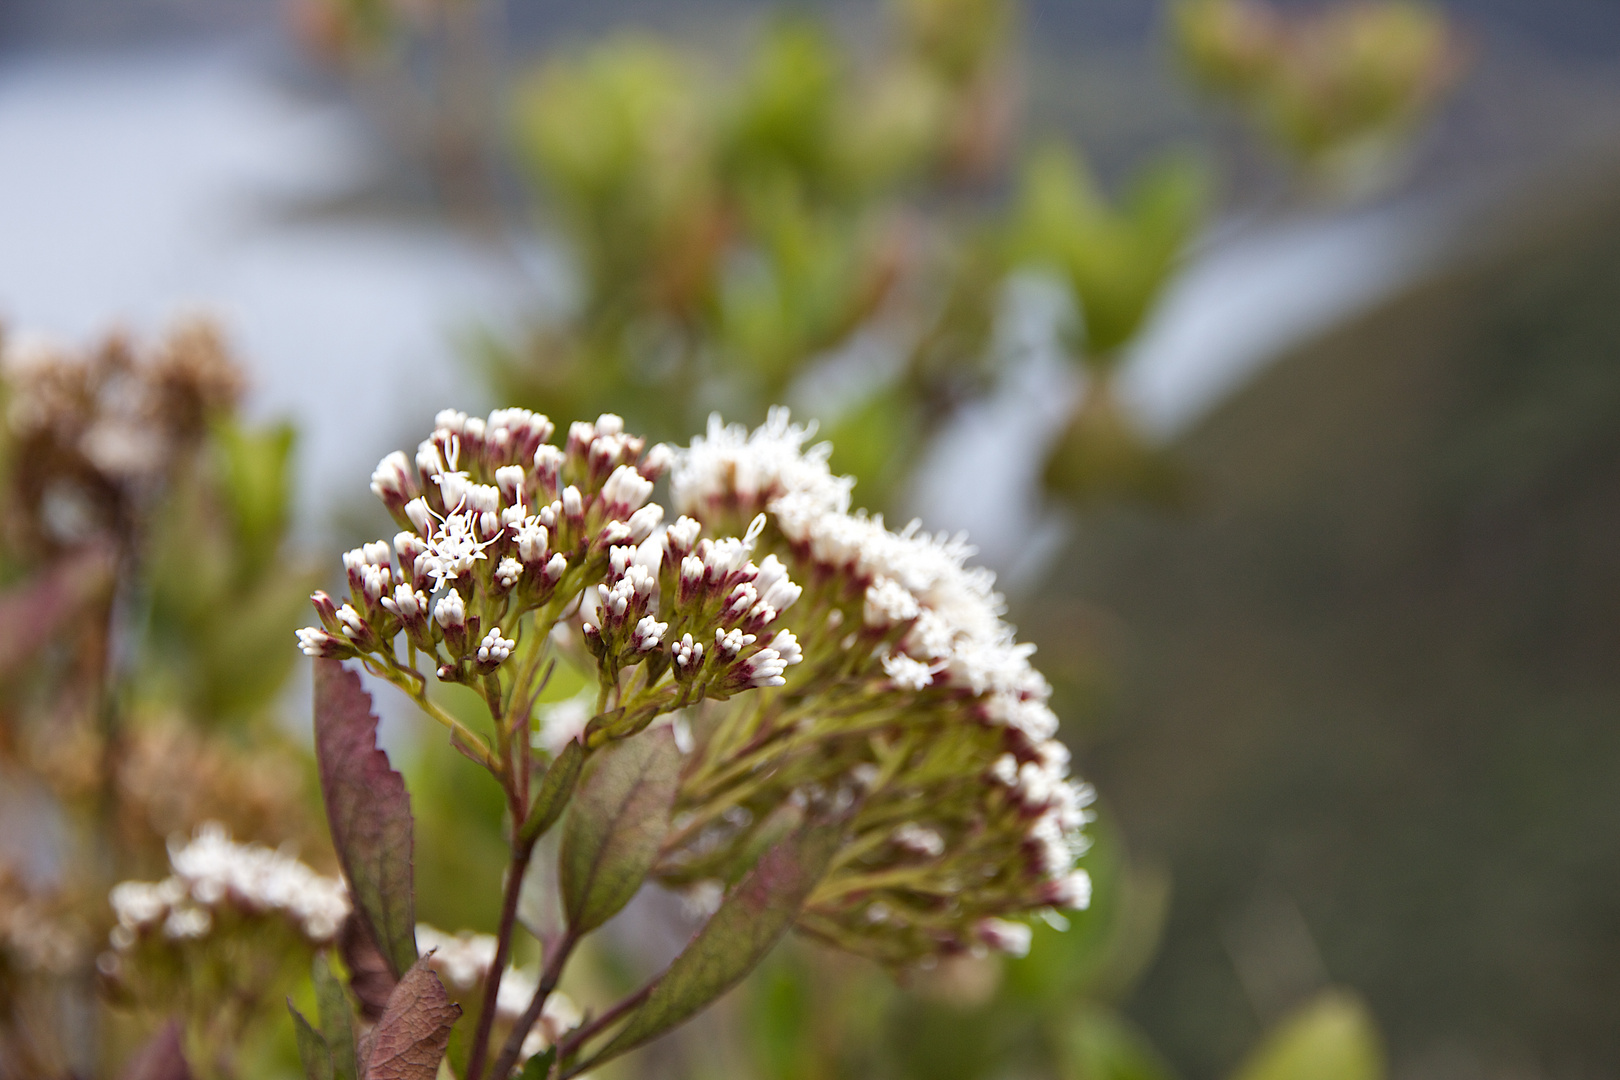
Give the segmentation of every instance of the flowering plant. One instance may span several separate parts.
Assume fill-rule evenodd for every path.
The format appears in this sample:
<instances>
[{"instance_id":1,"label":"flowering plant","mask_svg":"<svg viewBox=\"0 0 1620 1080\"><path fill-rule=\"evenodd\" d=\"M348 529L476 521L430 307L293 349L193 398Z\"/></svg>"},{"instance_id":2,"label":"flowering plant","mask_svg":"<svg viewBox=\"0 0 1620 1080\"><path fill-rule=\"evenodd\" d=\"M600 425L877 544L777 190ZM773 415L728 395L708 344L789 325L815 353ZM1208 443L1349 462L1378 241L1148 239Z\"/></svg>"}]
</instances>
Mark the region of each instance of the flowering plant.
<instances>
[{"instance_id":1,"label":"flowering plant","mask_svg":"<svg viewBox=\"0 0 1620 1080\"><path fill-rule=\"evenodd\" d=\"M356 1053L347 999L323 993L320 1025L298 1022L309 1075L435 1075L460 1015L432 966L461 989L482 978L457 1075L508 1077L527 1058L526 1075L569 1077L643 1044L691 1017L743 977L789 928L901 969L965 951L1027 949L1029 916L1088 903L1090 879L1076 867L1091 791L1070 780L1046 685L1006 622L989 572L968 567L969 545L849 511L852 481L829 472L826 447L779 409L755 432L719 423L680 451L627 434L616 416L572 425L560 447L545 416L510 408L481 419L446 410L412 459L395 452L381 462L371 483L402 531L347 553L348 600L314 594L320 624L298 632L302 651L316 659L316 743L331 830L355 909L344 951L361 1011L375 1022ZM507 804L510 862L497 935L465 963L450 964L444 936L417 930L412 889L413 824L403 782L376 745L371 703L345 659L396 685L448 729L451 744L499 783ZM548 1004L578 943L618 913L648 879L687 891L713 913L664 974L588 1019ZM595 673L594 704L544 725L536 704L558 660ZM521 1009L511 1007L509 964L521 911L545 959ZM528 873L541 836L560 823L555 888L561 919L533 916L549 875ZM440 703L438 685L459 684L481 693L490 724L475 732ZM675 522L651 495L666 474ZM419 958L430 939L442 952ZM532 1034L545 1017L550 1039Z\"/></svg>"},{"instance_id":2,"label":"flowering plant","mask_svg":"<svg viewBox=\"0 0 1620 1080\"><path fill-rule=\"evenodd\" d=\"M0 795L5 841L0 852L0 1074L51 1077L103 1075L149 1032L150 1008L183 1022L190 1058L218 1074L232 1075L242 1047L266 1030L250 1008L308 967L307 924L275 916L247 893L193 895L183 839L210 821L265 843L299 845L321 863L318 824L305 812L304 759L277 721L276 695L297 657L283 646L317 577L287 544L293 431L285 425L249 427L238 408L246 380L216 325L193 317L151 341L115 332L91 347L75 347L20 333L0 341L0 676ZM107 902L115 883L152 877L167 853L174 872L156 909L140 888L120 889L121 908Z\"/></svg>"}]
</instances>

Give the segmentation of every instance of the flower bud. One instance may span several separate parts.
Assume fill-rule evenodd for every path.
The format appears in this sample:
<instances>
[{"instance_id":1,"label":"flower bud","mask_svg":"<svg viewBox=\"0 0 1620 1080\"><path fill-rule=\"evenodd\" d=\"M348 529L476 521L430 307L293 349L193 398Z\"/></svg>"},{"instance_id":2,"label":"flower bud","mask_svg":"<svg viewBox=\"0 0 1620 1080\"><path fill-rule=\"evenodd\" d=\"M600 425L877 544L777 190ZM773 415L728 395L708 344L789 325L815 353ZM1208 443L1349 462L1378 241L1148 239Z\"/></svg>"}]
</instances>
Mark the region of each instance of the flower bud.
<instances>
[{"instance_id":1,"label":"flower bud","mask_svg":"<svg viewBox=\"0 0 1620 1080\"><path fill-rule=\"evenodd\" d=\"M310 597L312 603L322 624L331 634L341 634L341 625L338 620L336 604L328 594L321 590L316 590Z\"/></svg>"},{"instance_id":2,"label":"flower bud","mask_svg":"<svg viewBox=\"0 0 1620 1080\"><path fill-rule=\"evenodd\" d=\"M495 470L496 485L500 494L509 505L519 504L522 500L527 476L521 465L506 465Z\"/></svg>"},{"instance_id":3,"label":"flower bud","mask_svg":"<svg viewBox=\"0 0 1620 1080\"><path fill-rule=\"evenodd\" d=\"M652 493L654 485L630 465L619 465L612 473L604 484L601 493L608 515L619 518L626 517L643 506Z\"/></svg>"},{"instance_id":4,"label":"flower bud","mask_svg":"<svg viewBox=\"0 0 1620 1080\"><path fill-rule=\"evenodd\" d=\"M435 621L445 630L464 628L466 620L464 603L458 591L452 587L436 604L434 612Z\"/></svg>"},{"instance_id":5,"label":"flower bud","mask_svg":"<svg viewBox=\"0 0 1620 1080\"><path fill-rule=\"evenodd\" d=\"M523 574L523 564L516 559L509 556L502 559L494 572L493 579L497 587L503 591L509 591L516 587Z\"/></svg>"},{"instance_id":6,"label":"flower bud","mask_svg":"<svg viewBox=\"0 0 1620 1080\"><path fill-rule=\"evenodd\" d=\"M675 460L675 452L667 444L659 443L648 449L637 468L641 475L655 482L672 466Z\"/></svg>"},{"instance_id":7,"label":"flower bud","mask_svg":"<svg viewBox=\"0 0 1620 1080\"><path fill-rule=\"evenodd\" d=\"M768 647L778 653L784 666L793 666L802 662L803 656L799 642L791 631L784 629L775 634Z\"/></svg>"},{"instance_id":8,"label":"flower bud","mask_svg":"<svg viewBox=\"0 0 1620 1080\"><path fill-rule=\"evenodd\" d=\"M1028 954L1032 939L1032 932L1029 925L992 917L981 920L975 927L979 940L992 949L1014 957L1023 957Z\"/></svg>"},{"instance_id":9,"label":"flower bud","mask_svg":"<svg viewBox=\"0 0 1620 1080\"><path fill-rule=\"evenodd\" d=\"M691 676L702 664L704 650L702 643L694 642L692 634L688 633L671 646L671 654L677 669L682 675Z\"/></svg>"},{"instance_id":10,"label":"flower bud","mask_svg":"<svg viewBox=\"0 0 1620 1080\"><path fill-rule=\"evenodd\" d=\"M377 648L379 644L369 624L351 604L345 604L337 610L337 618L341 628L342 635L358 650L368 652Z\"/></svg>"},{"instance_id":11,"label":"flower bud","mask_svg":"<svg viewBox=\"0 0 1620 1080\"><path fill-rule=\"evenodd\" d=\"M661 643L663 635L668 629L668 623L658 622L651 614L643 617L637 625L632 636L632 643L637 652L649 652L657 648Z\"/></svg>"},{"instance_id":12,"label":"flower bud","mask_svg":"<svg viewBox=\"0 0 1620 1080\"><path fill-rule=\"evenodd\" d=\"M631 515L627 523L630 543L640 544L653 534L661 523L665 512L660 504L653 503L640 508Z\"/></svg>"},{"instance_id":13,"label":"flower bud","mask_svg":"<svg viewBox=\"0 0 1620 1080\"><path fill-rule=\"evenodd\" d=\"M679 562L691 553L695 547L701 530L701 524L690 517L682 516L666 530L664 541L667 551L675 562Z\"/></svg>"},{"instance_id":14,"label":"flower bud","mask_svg":"<svg viewBox=\"0 0 1620 1080\"><path fill-rule=\"evenodd\" d=\"M501 663L510 657L512 651L516 646L515 640L503 637L498 627L490 630L480 643L476 653L476 658L482 671L486 673L492 671Z\"/></svg>"},{"instance_id":15,"label":"flower bud","mask_svg":"<svg viewBox=\"0 0 1620 1080\"><path fill-rule=\"evenodd\" d=\"M527 566L538 568L544 565L547 560L549 540L549 531L535 518L528 518L516 530L517 549L520 560Z\"/></svg>"},{"instance_id":16,"label":"flower bud","mask_svg":"<svg viewBox=\"0 0 1620 1080\"><path fill-rule=\"evenodd\" d=\"M1047 903L1054 907L1064 909L1082 910L1089 907L1092 893L1092 883L1088 873L1083 870L1075 870L1059 880L1048 883L1044 890L1044 896Z\"/></svg>"},{"instance_id":17,"label":"flower bud","mask_svg":"<svg viewBox=\"0 0 1620 1080\"><path fill-rule=\"evenodd\" d=\"M425 498L418 497L410 501L404 508L404 513L409 521L420 535L427 536L433 532L434 520L434 515Z\"/></svg>"},{"instance_id":18,"label":"flower bud","mask_svg":"<svg viewBox=\"0 0 1620 1080\"><path fill-rule=\"evenodd\" d=\"M536 449L533 459L534 473L533 477L536 486L537 498L540 503L548 503L556 499L560 492L560 478L565 459L564 453L556 447L549 444L542 444Z\"/></svg>"},{"instance_id":19,"label":"flower bud","mask_svg":"<svg viewBox=\"0 0 1620 1080\"><path fill-rule=\"evenodd\" d=\"M371 490L379 498L394 517L399 518L407 502L418 495L417 481L410 462L402 452L394 451L382 459L374 472L371 483Z\"/></svg>"},{"instance_id":20,"label":"flower bud","mask_svg":"<svg viewBox=\"0 0 1620 1080\"><path fill-rule=\"evenodd\" d=\"M296 635L301 651L307 656L318 658L335 658L340 659L354 654L354 650L348 642L322 629L310 627L299 629Z\"/></svg>"},{"instance_id":21,"label":"flower bud","mask_svg":"<svg viewBox=\"0 0 1620 1080\"><path fill-rule=\"evenodd\" d=\"M587 649L594 658L600 661L607 655L607 648L600 629L595 623L585 622L581 624L581 634Z\"/></svg>"}]
</instances>

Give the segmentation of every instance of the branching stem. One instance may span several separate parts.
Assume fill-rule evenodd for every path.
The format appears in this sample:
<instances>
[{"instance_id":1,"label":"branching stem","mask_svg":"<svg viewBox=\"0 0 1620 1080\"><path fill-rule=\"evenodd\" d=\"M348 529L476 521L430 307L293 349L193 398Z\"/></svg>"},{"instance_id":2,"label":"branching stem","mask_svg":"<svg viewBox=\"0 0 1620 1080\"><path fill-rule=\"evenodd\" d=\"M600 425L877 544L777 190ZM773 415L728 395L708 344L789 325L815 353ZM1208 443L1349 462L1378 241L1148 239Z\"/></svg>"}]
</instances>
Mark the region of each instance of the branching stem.
<instances>
[{"instance_id":1,"label":"branching stem","mask_svg":"<svg viewBox=\"0 0 1620 1080\"><path fill-rule=\"evenodd\" d=\"M589 1040L624 1017L628 1013L645 1001L656 985L655 980L621 1000L600 1015L571 1032L559 1043L557 1059L559 1066ZM567 1080L587 1070L595 1064L595 1059L590 1059L562 1069L557 1080Z\"/></svg>"},{"instance_id":2,"label":"branching stem","mask_svg":"<svg viewBox=\"0 0 1620 1080\"><path fill-rule=\"evenodd\" d=\"M563 969L579 939L570 931L559 942L552 956L548 957L546 966L536 991L524 1013L515 1024L496 1062L492 1076L498 1080L504 1080L511 1075L528 1034L543 1013L544 1006L560 980Z\"/></svg>"},{"instance_id":3,"label":"branching stem","mask_svg":"<svg viewBox=\"0 0 1620 1080\"><path fill-rule=\"evenodd\" d=\"M511 950L511 941L516 924L516 916L523 882L534 846L514 839L514 848L503 901L495 956L489 969L466 1073L467 1080L480 1080L488 1053L490 1036L495 1017L499 988ZM496 1076L504 1079L504 1074L497 1072Z\"/></svg>"}]
</instances>

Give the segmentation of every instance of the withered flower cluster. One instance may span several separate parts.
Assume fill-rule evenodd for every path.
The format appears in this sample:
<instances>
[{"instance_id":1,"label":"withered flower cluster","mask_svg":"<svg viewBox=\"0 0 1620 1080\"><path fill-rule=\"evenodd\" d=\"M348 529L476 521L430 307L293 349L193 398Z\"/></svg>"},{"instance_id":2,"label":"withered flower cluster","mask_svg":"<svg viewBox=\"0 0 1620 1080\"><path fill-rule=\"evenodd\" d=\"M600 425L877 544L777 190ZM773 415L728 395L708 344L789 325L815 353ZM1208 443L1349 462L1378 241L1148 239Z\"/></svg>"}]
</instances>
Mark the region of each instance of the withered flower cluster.
<instances>
[{"instance_id":1,"label":"withered flower cluster","mask_svg":"<svg viewBox=\"0 0 1620 1080\"><path fill-rule=\"evenodd\" d=\"M230 360L217 325L198 319L183 323L151 349L137 349L125 335L111 335L97 348L76 353L37 340L8 341L2 359L9 395L6 416L18 460L28 465L13 472L14 500L11 524L24 533L19 539L51 552L97 537L137 532L139 504L158 490L173 468L205 437L208 421L234 407L244 387L241 373Z\"/></svg>"}]
</instances>

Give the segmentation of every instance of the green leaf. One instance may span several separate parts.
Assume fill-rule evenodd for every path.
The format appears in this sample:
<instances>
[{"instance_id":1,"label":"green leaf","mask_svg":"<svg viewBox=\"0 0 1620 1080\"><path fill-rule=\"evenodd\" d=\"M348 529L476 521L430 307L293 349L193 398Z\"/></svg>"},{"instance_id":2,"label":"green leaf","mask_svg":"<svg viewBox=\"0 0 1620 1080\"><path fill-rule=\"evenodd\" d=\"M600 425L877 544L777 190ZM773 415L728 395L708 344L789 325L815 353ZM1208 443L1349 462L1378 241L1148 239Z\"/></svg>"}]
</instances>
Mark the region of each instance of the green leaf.
<instances>
[{"instance_id":1,"label":"green leaf","mask_svg":"<svg viewBox=\"0 0 1620 1080\"><path fill-rule=\"evenodd\" d=\"M677 790L681 760L670 727L660 727L618 743L598 755L575 798L565 826L559 856L559 882L570 929L576 934L585 934L606 922L630 901L653 866L670 826L671 809Z\"/></svg>"},{"instance_id":2,"label":"green leaf","mask_svg":"<svg viewBox=\"0 0 1620 1080\"><path fill-rule=\"evenodd\" d=\"M528 1059L518 1072L518 1080L546 1080L550 1070L556 1059L557 1047L551 1046L547 1050Z\"/></svg>"},{"instance_id":3,"label":"green leaf","mask_svg":"<svg viewBox=\"0 0 1620 1080\"><path fill-rule=\"evenodd\" d=\"M328 1050L334 1080L360 1080L357 1060L353 1013L342 985L331 970L324 952L314 959L312 975L317 1003L321 1036Z\"/></svg>"},{"instance_id":4,"label":"green leaf","mask_svg":"<svg viewBox=\"0 0 1620 1080\"><path fill-rule=\"evenodd\" d=\"M397 977L416 963L413 869L413 820L403 778L391 768L387 754L376 745L377 718L358 676L333 659L315 660L315 740L321 782L332 838L344 870L355 905L371 937Z\"/></svg>"},{"instance_id":5,"label":"green leaf","mask_svg":"<svg viewBox=\"0 0 1620 1080\"><path fill-rule=\"evenodd\" d=\"M521 837L525 842L532 843L547 832L562 815L573 792L584 762L584 747L577 739L568 743L546 771L535 797L528 817L521 832Z\"/></svg>"},{"instance_id":6,"label":"green leaf","mask_svg":"<svg viewBox=\"0 0 1620 1080\"><path fill-rule=\"evenodd\" d=\"M253 581L271 565L286 530L289 506L289 467L296 438L295 428L289 423L276 424L261 430L248 430L234 423L217 424L214 433L223 457L219 487L227 505L240 549L241 573L246 581Z\"/></svg>"},{"instance_id":7,"label":"green leaf","mask_svg":"<svg viewBox=\"0 0 1620 1080\"><path fill-rule=\"evenodd\" d=\"M395 988L383 1013L371 1033L364 1073L365 1080L434 1080L446 1051L453 1026L461 1014L460 1006L450 1001L437 975L423 959L408 970Z\"/></svg>"},{"instance_id":8,"label":"green leaf","mask_svg":"<svg viewBox=\"0 0 1620 1080\"><path fill-rule=\"evenodd\" d=\"M1061 1067L1064 1080L1171 1080L1172 1074L1152 1046L1119 1015L1104 1009L1083 1007L1067 1020L1059 1042L1063 1052Z\"/></svg>"},{"instance_id":9,"label":"green leaf","mask_svg":"<svg viewBox=\"0 0 1620 1080\"><path fill-rule=\"evenodd\" d=\"M756 967L796 919L806 899L821 880L843 838L840 829L811 825L794 832L769 850L754 869L726 897L721 906L655 985L646 1001L592 1062L594 1066L643 1044L681 1024L721 996Z\"/></svg>"},{"instance_id":10,"label":"green leaf","mask_svg":"<svg viewBox=\"0 0 1620 1080\"><path fill-rule=\"evenodd\" d=\"M335 1068L331 1049L324 1038L293 1005L289 998L287 1005L294 1023L297 1048L307 1080L335 1080Z\"/></svg>"},{"instance_id":11,"label":"green leaf","mask_svg":"<svg viewBox=\"0 0 1620 1080\"><path fill-rule=\"evenodd\" d=\"M1010 236L1013 258L1047 267L1065 279L1079 313L1078 360L1106 371L1118 362L1123 346L1137 334L1179 264L1180 256L1202 219L1209 185L1203 168L1191 157L1170 157L1142 172L1120 203L1110 203L1087 168L1067 146L1050 144L1037 149L1026 163L1018 211Z\"/></svg>"},{"instance_id":12,"label":"green leaf","mask_svg":"<svg viewBox=\"0 0 1620 1080\"><path fill-rule=\"evenodd\" d=\"M1234 1074L1233 1080L1383 1080L1385 1068L1381 1041L1373 1018L1361 1000L1346 991L1330 988L1311 1001L1271 1031Z\"/></svg>"}]
</instances>

